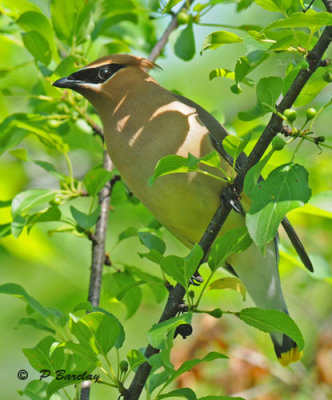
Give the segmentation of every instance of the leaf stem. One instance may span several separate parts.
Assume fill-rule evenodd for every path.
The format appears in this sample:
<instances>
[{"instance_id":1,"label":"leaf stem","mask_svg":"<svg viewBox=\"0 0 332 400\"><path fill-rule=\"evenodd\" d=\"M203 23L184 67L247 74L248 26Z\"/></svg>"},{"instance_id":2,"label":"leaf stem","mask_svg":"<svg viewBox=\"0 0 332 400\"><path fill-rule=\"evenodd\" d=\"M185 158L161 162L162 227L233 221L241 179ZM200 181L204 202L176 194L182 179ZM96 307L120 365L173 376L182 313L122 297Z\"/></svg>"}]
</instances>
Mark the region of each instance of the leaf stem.
<instances>
[{"instance_id":1,"label":"leaf stem","mask_svg":"<svg viewBox=\"0 0 332 400\"><path fill-rule=\"evenodd\" d=\"M75 192L74 180L72 164L67 152L64 152L63 154L66 162L69 176L70 180L70 187L73 192Z\"/></svg>"},{"instance_id":2,"label":"leaf stem","mask_svg":"<svg viewBox=\"0 0 332 400\"><path fill-rule=\"evenodd\" d=\"M211 271L211 272L202 289L196 302L194 306L194 308L198 308L200 302L204 293L206 290L209 283L212 278L213 274L214 276L214 271Z\"/></svg>"}]
</instances>

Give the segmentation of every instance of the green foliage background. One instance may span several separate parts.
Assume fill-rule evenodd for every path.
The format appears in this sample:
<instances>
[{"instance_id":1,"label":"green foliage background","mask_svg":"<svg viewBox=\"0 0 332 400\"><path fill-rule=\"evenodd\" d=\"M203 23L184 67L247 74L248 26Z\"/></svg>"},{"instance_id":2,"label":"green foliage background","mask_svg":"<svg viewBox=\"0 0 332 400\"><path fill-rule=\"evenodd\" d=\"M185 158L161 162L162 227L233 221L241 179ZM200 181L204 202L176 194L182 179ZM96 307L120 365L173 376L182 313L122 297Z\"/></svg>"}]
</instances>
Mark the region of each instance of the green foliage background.
<instances>
[{"instance_id":1,"label":"green foliage background","mask_svg":"<svg viewBox=\"0 0 332 400\"><path fill-rule=\"evenodd\" d=\"M14 113L59 114L69 105L61 101L62 92L50 85L52 81L105 54L117 52L130 52L146 57L170 20L168 15L161 16L157 1L129 0L114 3L106 1L86 2L87 6L75 28L72 22L83 2L54 0L51 7L46 0L19 0L14 4L10 1L0 1L0 49L0 121ZM305 337L304 367L295 366L281 373L274 358L272 347L265 334L243 326L241 322L228 319L222 323L226 332L224 339L230 349L263 348L267 355L268 375L256 386L268 384L273 393L281 390L285 399L311 399L317 391L332 394L319 373L318 356L322 350L332 352L332 298L331 294L332 272L332 205L331 153L327 148L322 151L312 143L304 142L295 160L309 170L309 182L314 198L311 205L292 211L289 216L313 260L315 272L311 275L302 267L288 241L281 232L281 278L290 312L300 327ZM17 239L11 235L0 239L1 283L12 282L20 284L42 304L69 312L79 303L86 300L91 256L90 242L85 238L66 233L49 234L48 230L60 227L58 221L34 226L28 234L25 230ZM197 102L224 122L229 130L241 136L265 123L267 118L262 116L252 121L240 121L237 112L250 110L256 103L255 88L241 84L242 94L235 94L230 89L234 81L220 78L209 80L209 73L218 67L233 71L237 59L255 43L249 40L200 53L206 37L218 28L200 26L191 22L173 33L163 55L157 62L163 70L152 70L152 74L166 89L175 90ZM145 208L128 197L122 183L114 187L106 248L114 265L106 269L101 306L118 316L126 325L126 349L146 346L146 332L159 317L160 308L148 287L136 287L122 304L110 292L114 284L111 272L125 264L159 275L155 265L137 255L145 250L136 235L118 243L118 235L129 227L142 228L154 219ZM16 329L19 319L24 316L24 306L14 298L1 295L1 358L2 398L15 398L17 390L23 390L26 382L17 380L17 371L25 367L31 374L30 378L38 379L39 375L31 369L21 349L33 347L44 334L25 324ZM81 180L90 169L102 162L102 144L76 111L71 119L60 125L61 119L51 118L45 125L59 136L68 149L75 177ZM34 188L57 189L57 180L34 162L22 161L22 152L5 152L0 159L0 201L7 201L23 190ZM266 23L280 15L259 7L260 1L238 14L234 3L220 2L201 22L233 25ZM67 174L65 159L53 146L44 146L49 138L31 134L14 149L27 149L30 159L51 162L59 173ZM256 81L262 76L282 76L293 55L285 51L281 54L274 54L249 76ZM204 308L238 309L243 306L240 295L234 291L209 291L204 301ZM331 84L321 89L318 79L311 83L310 89L321 93L308 102L305 96L298 103L298 127L305 119L305 111L311 105L318 109L331 98ZM315 135L325 135L327 144L332 145L330 108L320 115L313 128ZM167 254L185 255L187 250L162 227L162 236L167 244ZM296 145L291 145L271 158L267 172L291 158ZM32 11L37 6L48 18L53 11L53 28L35 18L19 19L24 11ZM78 198L69 204L87 213L91 206L89 198ZM9 206L0 208L0 225L12 220ZM94 397L109 396L109 389L96 385ZM212 371L212 376L227 374L227 364L218 361L218 372ZM197 393L203 395L208 383L198 382ZM55 69L65 54L68 65L62 64L62 70ZM64 215L71 216L68 204L61 207ZM220 395L220 388L216 385L211 388ZM302 387L292 391L299 380ZM62 8L68 10L64 18L61 12ZM89 107L95 122L99 120ZM141 307L135 315L135 305ZM324 196L314 197L324 191Z\"/></svg>"}]
</instances>

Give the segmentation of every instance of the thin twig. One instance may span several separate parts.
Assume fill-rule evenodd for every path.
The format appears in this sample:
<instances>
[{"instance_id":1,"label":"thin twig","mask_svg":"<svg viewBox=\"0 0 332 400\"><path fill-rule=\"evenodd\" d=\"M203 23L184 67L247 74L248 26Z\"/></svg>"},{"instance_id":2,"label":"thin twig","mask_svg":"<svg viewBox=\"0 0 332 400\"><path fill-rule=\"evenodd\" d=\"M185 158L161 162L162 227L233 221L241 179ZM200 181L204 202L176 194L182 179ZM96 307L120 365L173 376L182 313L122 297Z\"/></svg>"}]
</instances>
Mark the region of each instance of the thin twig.
<instances>
[{"instance_id":1,"label":"thin twig","mask_svg":"<svg viewBox=\"0 0 332 400\"><path fill-rule=\"evenodd\" d=\"M101 288L103 267L105 263L105 246L107 230L107 226L109 213L111 192L112 190L112 183L108 182L99 193L100 214L96 226L95 232L93 236L94 240L92 242L92 254L91 271L89 285L88 301L90 302L92 306L97 307L99 304ZM81 396L81 400L89 400L91 381L87 381L82 383ZM103 164L103 168L108 171L112 171L112 163L106 150L104 151Z\"/></svg>"},{"instance_id":2,"label":"thin twig","mask_svg":"<svg viewBox=\"0 0 332 400\"><path fill-rule=\"evenodd\" d=\"M310 77L316 70L324 53L332 40L332 27L326 27L320 38L312 51L308 55L307 60L309 64L309 68L300 71L289 89L277 107L278 111L282 113L286 108L290 108L297 97ZM245 166L238 174L232 187L237 193L241 193L243 188L244 178L249 169L259 161L265 152L273 138L280 130L282 126L282 119L275 114L273 114L262 135L254 147L249 156ZM232 208L229 202L222 201L203 236L200 242L204 252L206 254L227 218ZM151 370L151 366L147 363L143 363L137 370L130 386L127 392L124 396L124 400L138 400ZM175 316L184 297L185 289L178 284L170 291L169 296L161 317L159 323ZM145 357L148 358L160 351L148 345L145 352ZM228 198L227 192L231 189L227 186L223 192L222 199Z\"/></svg>"},{"instance_id":3,"label":"thin twig","mask_svg":"<svg viewBox=\"0 0 332 400\"><path fill-rule=\"evenodd\" d=\"M156 44L151 51L149 56L148 58L149 60L154 62L160 55L163 49L167 43L170 35L178 26L177 15L185 8L186 8L191 5L191 3L195 0L190 0L186 2L185 2L181 8L177 13L173 14L171 21L166 29Z\"/></svg>"}]
</instances>

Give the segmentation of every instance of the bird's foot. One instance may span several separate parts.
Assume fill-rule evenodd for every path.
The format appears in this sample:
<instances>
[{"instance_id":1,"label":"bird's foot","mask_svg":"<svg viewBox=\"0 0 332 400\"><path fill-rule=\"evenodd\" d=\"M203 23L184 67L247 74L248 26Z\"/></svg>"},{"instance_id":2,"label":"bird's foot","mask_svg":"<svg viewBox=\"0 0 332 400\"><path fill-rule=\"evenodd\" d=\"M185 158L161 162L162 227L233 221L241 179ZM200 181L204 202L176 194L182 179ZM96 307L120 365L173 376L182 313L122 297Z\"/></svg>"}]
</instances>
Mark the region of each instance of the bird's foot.
<instances>
[{"instance_id":1,"label":"bird's foot","mask_svg":"<svg viewBox=\"0 0 332 400\"><path fill-rule=\"evenodd\" d=\"M189 282L189 284L196 286L198 286L203 282L203 278L202 277L197 270L190 279Z\"/></svg>"},{"instance_id":2,"label":"bird's foot","mask_svg":"<svg viewBox=\"0 0 332 400\"><path fill-rule=\"evenodd\" d=\"M221 198L223 202L225 202L229 203L234 210L238 213L244 214L244 211L242 206L240 202L241 198L239 194L237 192L234 186L230 185L229 185L222 191L221 196Z\"/></svg>"}]
</instances>

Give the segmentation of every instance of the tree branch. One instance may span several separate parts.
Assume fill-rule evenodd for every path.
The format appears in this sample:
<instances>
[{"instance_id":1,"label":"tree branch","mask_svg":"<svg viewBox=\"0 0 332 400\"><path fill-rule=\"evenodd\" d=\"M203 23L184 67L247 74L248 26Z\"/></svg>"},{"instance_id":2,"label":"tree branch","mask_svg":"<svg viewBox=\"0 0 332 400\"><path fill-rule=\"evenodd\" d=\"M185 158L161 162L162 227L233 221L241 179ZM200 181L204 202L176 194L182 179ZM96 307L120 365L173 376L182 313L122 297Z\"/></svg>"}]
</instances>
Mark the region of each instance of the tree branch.
<instances>
[{"instance_id":1,"label":"tree branch","mask_svg":"<svg viewBox=\"0 0 332 400\"><path fill-rule=\"evenodd\" d=\"M151 51L149 56L148 59L153 62L160 56L161 52L167 43L169 37L172 32L178 27L177 16L183 9L188 7L192 4L194 0L188 0L190 1L186 1L177 13L173 14L171 21L166 29L156 44Z\"/></svg>"},{"instance_id":2,"label":"tree branch","mask_svg":"<svg viewBox=\"0 0 332 400\"><path fill-rule=\"evenodd\" d=\"M320 61L324 53L332 40L332 27L326 27L312 51L308 54L307 59L309 66L308 68L299 72L290 88L276 108L281 113L287 108L291 107L297 97L310 77L319 66ZM256 144L248 157L245 167L239 172L231 188L237 193L241 193L243 188L244 179L249 169L255 165L261 158L265 152L273 138L280 130L282 126L282 120L276 113L272 115L262 135ZM205 256L208 251L227 218L232 208L228 201L222 200L214 216L200 241ZM139 398L152 367L146 362L139 367L128 390L124 395L124 400L136 400ZM159 323L171 318L175 316L184 297L185 290L181 285L177 284L170 292L167 302L160 318ZM148 345L144 354L147 359L160 351ZM226 199L230 187L228 186L223 191L220 199ZM159 55L162 48L155 46L159 50ZM155 59L150 55L151 61ZM174 26L174 16L172 20ZM167 33L167 29L162 37ZM329 1L325 0L326 4Z\"/></svg>"},{"instance_id":3,"label":"tree branch","mask_svg":"<svg viewBox=\"0 0 332 400\"><path fill-rule=\"evenodd\" d=\"M89 285L88 301L96 308L99 304L103 269L105 261L105 246L107 230L107 226L109 213L111 192L112 192L112 182L107 182L98 195L100 208L101 206L100 214L97 221L94 237L92 244L92 254L91 271ZM82 383L81 396L81 400L89 400L91 381L86 381ZM112 163L106 150L104 151L103 162L103 168L108 171L112 171Z\"/></svg>"}]
</instances>

